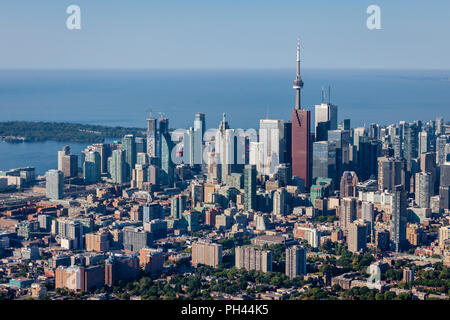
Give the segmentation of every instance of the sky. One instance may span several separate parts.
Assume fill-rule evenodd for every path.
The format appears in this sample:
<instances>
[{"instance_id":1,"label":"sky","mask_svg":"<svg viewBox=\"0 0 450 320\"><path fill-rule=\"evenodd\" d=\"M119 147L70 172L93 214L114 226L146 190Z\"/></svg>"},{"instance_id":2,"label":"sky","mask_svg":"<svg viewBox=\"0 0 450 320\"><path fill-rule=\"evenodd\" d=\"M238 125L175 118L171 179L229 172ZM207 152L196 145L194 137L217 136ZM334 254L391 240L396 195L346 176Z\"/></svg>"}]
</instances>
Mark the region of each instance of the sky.
<instances>
[{"instance_id":1,"label":"sky","mask_svg":"<svg viewBox=\"0 0 450 320\"><path fill-rule=\"evenodd\" d=\"M219 69L292 68L295 55L297 36L301 36L302 64L305 68L412 69L450 69L450 18L450 1L446 0L313 0L221 0L69 0L23 0L19 1L2 0L0 7L0 69ZM66 26L66 8L73 3L81 8L81 30L69 30ZM381 30L369 30L366 25L368 5L378 5L381 10Z\"/></svg>"}]
</instances>

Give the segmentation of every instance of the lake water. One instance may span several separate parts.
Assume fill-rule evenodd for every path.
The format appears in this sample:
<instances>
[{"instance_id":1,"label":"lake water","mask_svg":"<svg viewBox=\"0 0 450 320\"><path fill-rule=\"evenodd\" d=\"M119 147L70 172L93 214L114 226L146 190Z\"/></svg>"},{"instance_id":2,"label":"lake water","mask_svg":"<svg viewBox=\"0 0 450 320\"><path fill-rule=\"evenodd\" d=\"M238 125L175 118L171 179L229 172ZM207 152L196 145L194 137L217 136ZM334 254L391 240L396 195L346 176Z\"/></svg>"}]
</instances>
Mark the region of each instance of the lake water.
<instances>
[{"instance_id":1,"label":"lake water","mask_svg":"<svg viewBox=\"0 0 450 320\"><path fill-rule=\"evenodd\" d=\"M77 143L64 143L51 141L31 143L8 143L0 140L0 170L7 170L13 168L28 166L36 166L36 175L43 174L50 169L57 169L57 151L62 149L63 145L69 145L71 148L71 153L81 156L81 151L89 144Z\"/></svg>"},{"instance_id":2,"label":"lake water","mask_svg":"<svg viewBox=\"0 0 450 320\"><path fill-rule=\"evenodd\" d=\"M227 113L228 122L232 128L257 128L260 118L290 119L295 97L292 82L295 77L295 69L289 70L156 71L0 71L0 120L61 121L120 126L146 127L145 120L151 109L155 117L162 113L170 119L171 128L181 128L192 126L195 112L206 113L206 128L218 127L223 112ZM425 121L441 116L448 120L450 116L450 71L387 71L353 70L311 70L305 69L302 74L305 85L302 92L303 107L312 110L313 105L321 102L322 87L332 86L331 101L338 106L339 122L345 118L351 118L353 126L376 123L386 124L419 119ZM38 175L57 165L56 151L66 144L53 142L13 144L1 142L0 147L0 170L27 165L36 165ZM69 143L74 153L78 154L87 144Z\"/></svg>"}]
</instances>

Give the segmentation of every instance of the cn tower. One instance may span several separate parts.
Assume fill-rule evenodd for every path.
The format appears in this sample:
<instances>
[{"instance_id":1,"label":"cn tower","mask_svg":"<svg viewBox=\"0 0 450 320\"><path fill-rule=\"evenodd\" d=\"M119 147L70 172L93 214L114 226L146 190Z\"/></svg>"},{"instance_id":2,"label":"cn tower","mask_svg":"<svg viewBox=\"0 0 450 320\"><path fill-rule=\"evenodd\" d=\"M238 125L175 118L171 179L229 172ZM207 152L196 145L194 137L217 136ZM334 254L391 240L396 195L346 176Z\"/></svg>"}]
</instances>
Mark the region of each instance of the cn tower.
<instances>
[{"instance_id":1,"label":"cn tower","mask_svg":"<svg viewBox=\"0 0 450 320\"><path fill-rule=\"evenodd\" d=\"M301 109L301 90L304 84L301 79L300 70L300 40L297 41L297 73L296 80L294 80L293 87L296 91L296 98L295 109L292 110L292 146L291 150L292 154L292 176L299 178L306 191L311 187L311 174L312 168L311 163L311 143L310 125L311 113L309 110Z\"/></svg>"},{"instance_id":2,"label":"cn tower","mask_svg":"<svg viewBox=\"0 0 450 320\"><path fill-rule=\"evenodd\" d=\"M296 79L293 83L293 87L296 91L296 99L295 108L297 109L301 109L301 88L302 90L304 84L301 78L300 69L300 38L298 38L297 43L297 74Z\"/></svg>"}]
</instances>

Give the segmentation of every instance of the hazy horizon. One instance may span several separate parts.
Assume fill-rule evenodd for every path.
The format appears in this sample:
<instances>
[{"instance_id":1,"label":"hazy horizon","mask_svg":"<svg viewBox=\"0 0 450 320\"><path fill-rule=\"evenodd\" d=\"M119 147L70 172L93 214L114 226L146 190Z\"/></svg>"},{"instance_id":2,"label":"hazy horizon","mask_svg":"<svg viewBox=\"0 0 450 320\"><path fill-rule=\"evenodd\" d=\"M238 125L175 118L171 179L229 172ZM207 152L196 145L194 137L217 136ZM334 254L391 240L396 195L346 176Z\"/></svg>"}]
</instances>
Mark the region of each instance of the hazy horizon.
<instances>
[{"instance_id":1,"label":"hazy horizon","mask_svg":"<svg viewBox=\"0 0 450 320\"><path fill-rule=\"evenodd\" d=\"M229 71L247 71L245 70L255 71L259 70L263 71L268 70L291 71L295 72L295 68L283 67L279 68L275 67L265 67L231 68L222 68L206 67L202 68L186 67L184 68L0 68L0 71ZM302 71L326 70L359 71L414 71L430 71L437 72L435 71L450 72L450 68L386 68L342 67L302 67Z\"/></svg>"}]
</instances>

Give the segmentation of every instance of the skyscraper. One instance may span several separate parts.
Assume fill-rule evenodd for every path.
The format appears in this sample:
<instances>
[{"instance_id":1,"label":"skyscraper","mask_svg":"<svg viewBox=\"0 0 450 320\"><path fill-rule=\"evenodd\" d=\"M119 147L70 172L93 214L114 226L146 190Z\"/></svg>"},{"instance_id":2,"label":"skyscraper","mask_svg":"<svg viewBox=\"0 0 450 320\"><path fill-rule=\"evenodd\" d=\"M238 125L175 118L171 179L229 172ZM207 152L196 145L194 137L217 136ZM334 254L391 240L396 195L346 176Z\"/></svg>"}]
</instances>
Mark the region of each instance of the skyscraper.
<instances>
[{"instance_id":1,"label":"skyscraper","mask_svg":"<svg viewBox=\"0 0 450 320\"><path fill-rule=\"evenodd\" d=\"M334 185L337 181L336 170L336 144L333 142L323 141L318 142L313 142L313 151L312 174L312 179L319 178L328 178L333 179Z\"/></svg>"},{"instance_id":2,"label":"skyscraper","mask_svg":"<svg viewBox=\"0 0 450 320\"><path fill-rule=\"evenodd\" d=\"M316 136L317 134L317 128L319 124L325 122L330 121L329 128L329 130L337 130L337 106L332 104L329 102L325 103L323 101L320 105L315 105L315 122Z\"/></svg>"},{"instance_id":3,"label":"skyscraper","mask_svg":"<svg viewBox=\"0 0 450 320\"><path fill-rule=\"evenodd\" d=\"M348 197L356 197L357 195L357 190L358 178L355 172L353 171L345 171L342 176L341 178L340 185L340 196L341 198Z\"/></svg>"},{"instance_id":4,"label":"skyscraper","mask_svg":"<svg viewBox=\"0 0 450 320\"><path fill-rule=\"evenodd\" d=\"M286 266L285 264L286 272L286 276L291 279L301 275L306 275L306 249L300 246L294 245L294 246L286 248Z\"/></svg>"},{"instance_id":5,"label":"skyscraper","mask_svg":"<svg viewBox=\"0 0 450 320\"><path fill-rule=\"evenodd\" d=\"M68 146L63 146L62 150L58 151L58 170L63 171L63 156L66 155L70 155L70 147Z\"/></svg>"},{"instance_id":6,"label":"skyscraper","mask_svg":"<svg viewBox=\"0 0 450 320\"><path fill-rule=\"evenodd\" d=\"M349 119L344 119L343 121L338 124L338 130L350 130L351 126L351 120Z\"/></svg>"},{"instance_id":7,"label":"skyscraper","mask_svg":"<svg viewBox=\"0 0 450 320\"><path fill-rule=\"evenodd\" d=\"M194 131L200 130L201 134L201 138L203 138L206 128L205 119L205 115L206 114L197 112L195 115L194 126Z\"/></svg>"},{"instance_id":8,"label":"skyscraper","mask_svg":"<svg viewBox=\"0 0 450 320\"><path fill-rule=\"evenodd\" d=\"M256 166L254 165L246 165L244 171L244 209L247 210L256 210Z\"/></svg>"},{"instance_id":9,"label":"skyscraper","mask_svg":"<svg viewBox=\"0 0 450 320\"><path fill-rule=\"evenodd\" d=\"M429 133L426 131L421 131L418 135L418 153L421 154L426 153L430 151L431 138Z\"/></svg>"},{"instance_id":10,"label":"skyscraper","mask_svg":"<svg viewBox=\"0 0 450 320\"><path fill-rule=\"evenodd\" d=\"M380 144L378 140L365 137L360 137L358 147L357 158L359 166L358 167L358 177L363 181L368 180L372 174L375 178L378 173L378 164L377 159L380 154Z\"/></svg>"},{"instance_id":11,"label":"skyscraper","mask_svg":"<svg viewBox=\"0 0 450 320\"><path fill-rule=\"evenodd\" d=\"M264 164L265 164L264 146L264 142L250 142L250 155L249 164L255 165L258 173L264 174L265 170Z\"/></svg>"},{"instance_id":12,"label":"skyscraper","mask_svg":"<svg viewBox=\"0 0 450 320\"><path fill-rule=\"evenodd\" d=\"M278 181L279 181L281 186L286 186L291 184L292 173L292 169L290 165L291 164L281 164L277 167L277 171L275 176Z\"/></svg>"},{"instance_id":13,"label":"skyscraper","mask_svg":"<svg viewBox=\"0 0 450 320\"><path fill-rule=\"evenodd\" d=\"M435 186L437 181L438 181L437 177L436 160L437 160L436 156L436 152L428 152L420 155L420 170L423 172L429 172L431 175L431 179L432 179L431 183L433 187L432 188L432 195L434 195Z\"/></svg>"},{"instance_id":14,"label":"skyscraper","mask_svg":"<svg viewBox=\"0 0 450 320\"><path fill-rule=\"evenodd\" d=\"M183 213L186 209L186 204L187 200L185 195L179 195L171 199L171 217L175 219L181 219Z\"/></svg>"},{"instance_id":15,"label":"skyscraper","mask_svg":"<svg viewBox=\"0 0 450 320\"><path fill-rule=\"evenodd\" d=\"M110 173L113 184L114 183L121 184L126 182L127 180L126 172L125 159L125 152L122 150L115 150L112 152L111 161Z\"/></svg>"},{"instance_id":16,"label":"skyscraper","mask_svg":"<svg viewBox=\"0 0 450 320\"><path fill-rule=\"evenodd\" d=\"M247 158L247 153L246 149L248 141L241 130L237 129L226 129L220 140L221 146L220 153L221 151L222 167L222 181L226 181L227 176L233 173L242 173L245 163L248 163Z\"/></svg>"},{"instance_id":17,"label":"skyscraper","mask_svg":"<svg viewBox=\"0 0 450 320\"><path fill-rule=\"evenodd\" d=\"M83 177L86 183L95 183L99 181L101 177L101 158L99 152L90 151L85 153L85 160L83 164Z\"/></svg>"},{"instance_id":18,"label":"skyscraper","mask_svg":"<svg viewBox=\"0 0 450 320\"><path fill-rule=\"evenodd\" d=\"M285 149L281 151L283 151L283 158L285 163L290 164L292 163L292 122L290 121L284 121L284 128L285 134L284 132L285 142Z\"/></svg>"},{"instance_id":19,"label":"skyscraper","mask_svg":"<svg viewBox=\"0 0 450 320\"><path fill-rule=\"evenodd\" d=\"M67 155L63 155L62 158L62 170L60 171L63 171L64 177L76 177L78 172L78 156L73 154L69 154Z\"/></svg>"},{"instance_id":20,"label":"skyscraper","mask_svg":"<svg viewBox=\"0 0 450 320\"><path fill-rule=\"evenodd\" d=\"M184 134L183 141L183 162L190 165L191 167L200 168L202 163L203 151L203 137L205 133L205 115L202 113L196 113L194 123L194 127L190 127Z\"/></svg>"},{"instance_id":21,"label":"skyscraper","mask_svg":"<svg viewBox=\"0 0 450 320\"><path fill-rule=\"evenodd\" d=\"M303 181L306 189L309 189L311 184L311 138L310 125L311 111L301 109L301 90L304 84L301 78L300 69L300 43L298 40L297 49L297 76L292 87L296 90L296 100L295 107L292 111L292 171L293 177L296 176Z\"/></svg>"},{"instance_id":22,"label":"skyscraper","mask_svg":"<svg viewBox=\"0 0 450 320\"><path fill-rule=\"evenodd\" d=\"M137 137L135 139L136 151L135 151L137 156L138 153L146 153L147 143L146 144L146 139L142 137Z\"/></svg>"},{"instance_id":23,"label":"skyscraper","mask_svg":"<svg viewBox=\"0 0 450 320\"><path fill-rule=\"evenodd\" d=\"M339 224L342 230L346 233L348 232L348 229L350 225L357 217L356 199L354 198L344 198L341 200L341 204L339 208Z\"/></svg>"},{"instance_id":24,"label":"skyscraper","mask_svg":"<svg viewBox=\"0 0 450 320\"><path fill-rule=\"evenodd\" d=\"M440 166L440 184L439 188L440 202L440 208L449 210L450 208L450 162L446 162Z\"/></svg>"},{"instance_id":25,"label":"skyscraper","mask_svg":"<svg viewBox=\"0 0 450 320\"><path fill-rule=\"evenodd\" d=\"M407 208L407 195L402 185L398 185L393 188L392 207L391 236L391 246L392 250L396 252L400 252L404 250L406 242L406 236Z\"/></svg>"},{"instance_id":26,"label":"skyscraper","mask_svg":"<svg viewBox=\"0 0 450 320\"><path fill-rule=\"evenodd\" d=\"M422 208L430 208L430 198L433 194L434 187L431 173L427 172L420 172L415 175L416 182L415 183L415 200L416 204Z\"/></svg>"},{"instance_id":27,"label":"skyscraper","mask_svg":"<svg viewBox=\"0 0 450 320\"><path fill-rule=\"evenodd\" d=\"M284 124L282 120L262 119L260 121L259 135L260 141L263 145L264 152L263 153L263 169L262 173L267 175L275 173L275 168L281 163L285 163L284 155L283 150L285 149Z\"/></svg>"},{"instance_id":28,"label":"skyscraper","mask_svg":"<svg viewBox=\"0 0 450 320\"><path fill-rule=\"evenodd\" d=\"M374 223L374 204L370 202L364 201L363 201L361 205L361 219L367 223L368 223L369 231L370 237L371 235L371 240L373 239Z\"/></svg>"},{"instance_id":29,"label":"skyscraper","mask_svg":"<svg viewBox=\"0 0 450 320\"><path fill-rule=\"evenodd\" d=\"M136 149L135 136L131 134L130 134L123 136L122 143L122 149L125 153L125 159L126 173L127 181L131 180L132 170L136 163L136 155L137 157Z\"/></svg>"},{"instance_id":30,"label":"skyscraper","mask_svg":"<svg viewBox=\"0 0 450 320\"><path fill-rule=\"evenodd\" d=\"M46 172L46 196L51 199L54 200L62 199L64 195L64 176L62 171L53 169Z\"/></svg>"},{"instance_id":31,"label":"skyscraper","mask_svg":"<svg viewBox=\"0 0 450 320\"><path fill-rule=\"evenodd\" d=\"M329 120L327 121L318 123L315 129L315 141L327 141L328 139L328 133L330 129L330 122Z\"/></svg>"},{"instance_id":32,"label":"skyscraper","mask_svg":"<svg viewBox=\"0 0 450 320\"><path fill-rule=\"evenodd\" d=\"M132 188L136 188L143 189L144 182L148 182L148 165L146 164L136 164L134 170L133 168L132 175L131 186Z\"/></svg>"},{"instance_id":33,"label":"skyscraper","mask_svg":"<svg viewBox=\"0 0 450 320\"><path fill-rule=\"evenodd\" d=\"M287 208L287 200L288 194L285 188L280 188L275 191L273 195L273 214L276 216L283 216L287 214L288 213Z\"/></svg>"},{"instance_id":34,"label":"skyscraper","mask_svg":"<svg viewBox=\"0 0 450 320\"><path fill-rule=\"evenodd\" d=\"M101 173L108 173L108 169L107 165L108 157L110 157L112 152L110 144L102 143L97 143L99 144L94 144L91 146L92 151L95 151L99 153L101 160Z\"/></svg>"},{"instance_id":35,"label":"skyscraper","mask_svg":"<svg viewBox=\"0 0 450 320\"><path fill-rule=\"evenodd\" d=\"M147 153L149 157L156 157L157 155L157 138L156 140L157 134L157 121L155 118L151 117L147 119Z\"/></svg>"},{"instance_id":36,"label":"skyscraper","mask_svg":"<svg viewBox=\"0 0 450 320\"><path fill-rule=\"evenodd\" d=\"M397 158L403 158L403 152L404 154L402 147L402 140L400 136L396 135L395 134L392 138L392 146L394 150L394 157Z\"/></svg>"},{"instance_id":37,"label":"skyscraper","mask_svg":"<svg viewBox=\"0 0 450 320\"><path fill-rule=\"evenodd\" d=\"M336 174L339 179L344 171L349 169L350 155L349 149L350 141L350 130L329 130L327 134L328 140L330 142L334 142L336 145Z\"/></svg>"},{"instance_id":38,"label":"skyscraper","mask_svg":"<svg viewBox=\"0 0 450 320\"><path fill-rule=\"evenodd\" d=\"M449 141L449 137L445 135L442 135L436 138L437 163L439 165L440 165L444 164L446 161L446 156L447 154L446 149L446 145L447 145Z\"/></svg>"},{"instance_id":39,"label":"skyscraper","mask_svg":"<svg viewBox=\"0 0 450 320\"><path fill-rule=\"evenodd\" d=\"M436 128L435 132L436 136L438 136L442 134L443 134L444 130L443 131L444 119L441 117L437 118L436 119Z\"/></svg>"},{"instance_id":40,"label":"skyscraper","mask_svg":"<svg viewBox=\"0 0 450 320\"><path fill-rule=\"evenodd\" d=\"M171 138L169 131L169 119L163 118L158 121L160 126L159 130L161 145L161 159L160 182L162 185L166 185L172 187L174 182L174 165L171 154L174 144Z\"/></svg>"},{"instance_id":41,"label":"skyscraper","mask_svg":"<svg viewBox=\"0 0 450 320\"><path fill-rule=\"evenodd\" d=\"M142 165L146 164L148 165L150 163L149 158L147 153L137 153L137 159L136 164L138 164Z\"/></svg>"},{"instance_id":42,"label":"skyscraper","mask_svg":"<svg viewBox=\"0 0 450 320\"><path fill-rule=\"evenodd\" d=\"M391 191L395 185L405 185L405 161L402 159L396 158L378 157L378 187L380 191L386 190Z\"/></svg>"},{"instance_id":43,"label":"skyscraper","mask_svg":"<svg viewBox=\"0 0 450 320\"><path fill-rule=\"evenodd\" d=\"M183 133L183 163L184 163L192 167L193 167L195 163L199 163L195 161L195 140L194 128L191 127ZM199 129L196 132L200 133Z\"/></svg>"},{"instance_id":44,"label":"skyscraper","mask_svg":"<svg viewBox=\"0 0 450 320\"><path fill-rule=\"evenodd\" d=\"M226 181L229 170L227 162L227 152L226 148L227 146L225 136L225 132L229 129L229 125L226 119L226 115L224 112L222 115L222 120L219 125L215 145L215 156L218 157L217 162L217 169L220 169L220 173L217 174L220 175L222 181Z\"/></svg>"},{"instance_id":45,"label":"skyscraper","mask_svg":"<svg viewBox=\"0 0 450 320\"><path fill-rule=\"evenodd\" d=\"M348 245L348 250L353 253L358 252L365 249L366 247L367 240L366 239L367 233L366 224L362 221L359 221L359 220L352 223L349 226L347 241Z\"/></svg>"},{"instance_id":46,"label":"skyscraper","mask_svg":"<svg viewBox=\"0 0 450 320\"><path fill-rule=\"evenodd\" d=\"M412 160L418 156L418 126L414 123L410 124L405 124L404 130L404 134L403 147L404 157L406 160L406 170L411 173L412 167Z\"/></svg>"},{"instance_id":47,"label":"skyscraper","mask_svg":"<svg viewBox=\"0 0 450 320\"><path fill-rule=\"evenodd\" d=\"M63 150L58 151L58 170L62 171L64 175L64 177L74 177L77 175L78 167L78 158L76 155L72 155L70 152L70 148L69 146L65 146L61 149Z\"/></svg>"}]
</instances>

